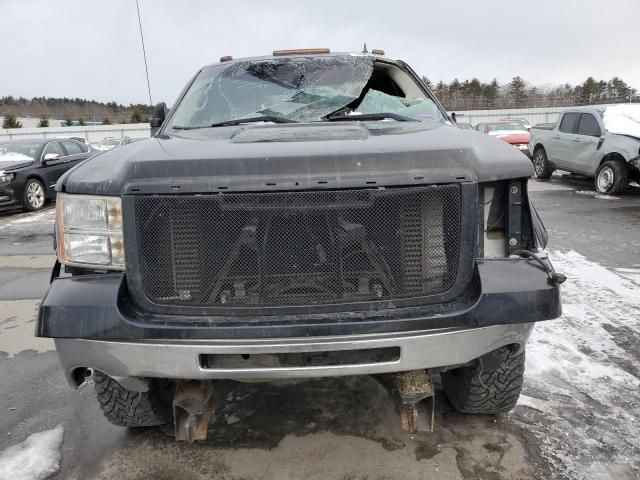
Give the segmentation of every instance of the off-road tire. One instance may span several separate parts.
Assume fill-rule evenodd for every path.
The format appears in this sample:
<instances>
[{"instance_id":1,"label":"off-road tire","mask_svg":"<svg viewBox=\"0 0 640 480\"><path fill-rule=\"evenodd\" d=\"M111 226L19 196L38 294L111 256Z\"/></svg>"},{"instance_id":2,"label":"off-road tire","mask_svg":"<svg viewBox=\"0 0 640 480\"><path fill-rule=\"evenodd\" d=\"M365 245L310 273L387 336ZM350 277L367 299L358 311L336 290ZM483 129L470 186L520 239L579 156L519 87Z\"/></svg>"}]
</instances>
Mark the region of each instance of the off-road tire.
<instances>
[{"instance_id":1,"label":"off-road tire","mask_svg":"<svg viewBox=\"0 0 640 480\"><path fill-rule=\"evenodd\" d=\"M159 379L149 379L149 390L145 392L137 392L126 389L111 377L99 371L93 373L96 394L101 409L105 417L114 425L126 427L149 427L163 425L172 421L172 401L174 385L170 381Z\"/></svg>"},{"instance_id":2,"label":"off-road tire","mask_svg":"<svg viewBox=\"0 0 640 480\"><path fill-rule=\"evenodd\" d=\"M535 150L532 160L534 168L536 178L538 179L545 180L550 178L552 173L552 169L550 167L546 153L545 149L541 147Z\"/></svg>"},{"instance_id":3,"label":"off-road tire","mask_svg":"<svg viewBox=\"0 0 640 480\"><path fill-rule=\"evenodd\" d=\"M448 399L457 411L470 414L495 414L509 411L515 407L522 387L525 364L525 358L524 347L517 352L508 347L503 347L482 357L471 366L454 369L441 374L444 391Z\"/></svg>"},{"instance_id":4,"label":"off-road tire","mask_svg":"<svg viewBox=\"0 0 640 480\"><path fill-rule=\"evenodd\" d=\"M35 178L31 178L24 184L23 198L22 203L24 210L31 212L44 208L46 201L46 190L42 182Z\"/></svg>"},{"instance_id":5,"label":"off-road tire","mask_svg":"<svg viewBox=\"0 0 640 480\"><path fill-rule=\"evenodd\" d=\"M609 160L604 162L603 162L597 171L594 181L595 190L603 194L615 195L623 193L627 182L628 173L625 165L621 161L613 160ZM601 175L607 169L613 176L611 184L605 188L598 183Z\"/></svg>"}]
</instances>

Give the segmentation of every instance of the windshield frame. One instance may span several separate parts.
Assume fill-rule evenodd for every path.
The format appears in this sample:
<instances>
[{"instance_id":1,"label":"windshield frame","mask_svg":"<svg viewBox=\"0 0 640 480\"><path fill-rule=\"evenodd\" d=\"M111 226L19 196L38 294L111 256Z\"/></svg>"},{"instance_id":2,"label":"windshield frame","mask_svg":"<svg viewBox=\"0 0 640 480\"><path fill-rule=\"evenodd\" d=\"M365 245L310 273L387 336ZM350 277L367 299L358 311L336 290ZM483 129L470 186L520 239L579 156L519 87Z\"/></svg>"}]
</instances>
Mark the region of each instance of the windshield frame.
<instances>
[{"instance_id":1,"label":"windshield frame","mask_svg":"<svg viewBox=\"0 0 640 480\"><path fill-rule=\"evenodd\" d=\"M434 94L410 66L405 62L401 60L392 60L385 58L381 58L370 56L374 65L377 64L384 64L397 67L410 77L427 99L432 101L443 118L442 124L451 125L448 120L448 116L446 110ZM221 63L216 63L202 67L196 72L180 93L169 113L155 136L167 135L169 133L174 135L183 131L182 129L176 128L172 125L175 116L179 106L182 102L194 83L204 70L212 66L219 65ZM239 58L225 63L245 62L271 60L276 60L280 57L268 56L256 57ZM365 54L341 53L318 55L292 55L288 57L296 57L311 58L321 56L330 56L334 57L345 56L359 56ZM353 122L358 121L357 115L353 115Z\"/></svg>"}]
</instances>

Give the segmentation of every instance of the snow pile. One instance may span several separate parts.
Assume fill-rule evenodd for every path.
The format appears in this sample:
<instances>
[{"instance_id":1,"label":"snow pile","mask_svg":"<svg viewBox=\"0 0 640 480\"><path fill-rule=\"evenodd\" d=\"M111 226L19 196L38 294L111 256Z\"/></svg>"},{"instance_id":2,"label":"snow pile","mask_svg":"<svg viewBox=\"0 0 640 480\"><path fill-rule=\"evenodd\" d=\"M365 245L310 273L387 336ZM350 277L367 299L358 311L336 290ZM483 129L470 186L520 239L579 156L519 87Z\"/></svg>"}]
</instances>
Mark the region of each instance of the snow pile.
<instances>
[{"instance_id":1,"label":"snow pile","mask_svg":"<svg viewBox=\"0 0 640 480\"><path fill-rule=\"evenodd\" d=\"M519 406L514 415L516 420L526 424L537 437L543 456L571 478L611 478L615 471L617 479L640 478L640 395L640 274L640 269L625 269L623 273L611 271L573 251L555 252L550 255L556 269L569 277L562 289L564 314L559 320L537 323L527 349L525 384Z\"/></svg>"},{"instance_id":2,"label":"snow pile","mask_svg":"<svg viewBox=\"0 0 640 480\"><path fill-rule=\"evenodd\" d=\"M58 472L60 468L61 454L60 450L63 442L64 426L61 424L50 430L30 435L24 442L8 448L0 454L0 479L17 480L38 480L47 478Z\"/></svg>"},{"instance_id":3,"label":"snow pile","mask_svg":"<svg viewBox=\"0 0 640 480\"><path fill-rule=\"evenodd\" d=\"M640 104L621 104L611 107L607 107L603 115L603 120L605 127L610 133L634 136L640 139Z\"/></svg>"}]
</instances>

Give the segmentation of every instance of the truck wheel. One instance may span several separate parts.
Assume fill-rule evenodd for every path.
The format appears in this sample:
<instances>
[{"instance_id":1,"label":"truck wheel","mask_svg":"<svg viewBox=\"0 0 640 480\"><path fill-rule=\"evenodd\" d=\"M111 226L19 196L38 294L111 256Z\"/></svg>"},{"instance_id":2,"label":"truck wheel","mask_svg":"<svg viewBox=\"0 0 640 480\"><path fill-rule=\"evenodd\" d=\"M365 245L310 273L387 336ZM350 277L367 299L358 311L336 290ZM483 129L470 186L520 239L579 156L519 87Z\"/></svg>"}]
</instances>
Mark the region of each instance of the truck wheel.
<instances>
[{"instance_id":1,"label":"truck wheel","mask_svg":"<svg viewBox=\"0 0 640 480\"><path fill-rule=\"evenodd\" d=\"M599 193L615 195L623 192L627 182L627 171L624 165L619 161L613 160L609 160L602 163L596 174L595 181L595 188Z\"/></svg>"},{"instance_id":2,"label":"truck wheel","mask_svg":"<svg viewBox=\"0 0 640 480\"><path fill-rule=\"evenodd\" d=\"M137 392L126 389L112 378L99 371L93 373L97 398L104 415L113 425L128 427L148 427L162 425L172 421L172 402L174 387L174 383L161 379L150 379L148 392Z\"/></svg>"},{"instance_id":3,"label":"truck wheel","mask_svg":"<svg viewBox=\"0 0 640 480\"><path fill-rule=\"evenodd\" d=\"M540 148L535 151L533 158L533 164L536 178L541 179L547 179L551 177L552 171L549 165L547 156L544 148Z\"/></svg>"},{"instance_id":4,"label":"truck wheel","mask_svg":"<svg viewBox=\"0 0 640 480\"><path fill-rule=\"evenodd\" d=\"M34 178L30 178L24 186L23 199L23 208L28 211L34 211L42 209L45 206L46 196L44 185L38 180Z\"/></svg>"},{"instance_id":5,"label":"truck wheel","mask_svg":"<svg viewBox=\"0 0 640 480\"><path fill-rule=\"evenodd\" d=\"M494 414L509 411L515 407L522 387L525 364L524 348L517 352L508 347L503 347L481 357L472 367L463 367L444 372L441 375L444 391L448 399L457 411L470 414Z\"/></svg>"}]
</instances>

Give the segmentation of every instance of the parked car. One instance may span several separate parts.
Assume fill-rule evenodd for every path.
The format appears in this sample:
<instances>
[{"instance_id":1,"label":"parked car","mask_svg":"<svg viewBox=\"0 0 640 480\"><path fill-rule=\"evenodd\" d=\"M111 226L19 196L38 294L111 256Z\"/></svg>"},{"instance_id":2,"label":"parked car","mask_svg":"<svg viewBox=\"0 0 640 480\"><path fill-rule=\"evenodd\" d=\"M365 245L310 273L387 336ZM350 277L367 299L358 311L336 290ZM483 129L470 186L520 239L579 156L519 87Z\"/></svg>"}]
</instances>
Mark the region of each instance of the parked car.
<instances>
[{"instance_id":1,"label":"parked car","mask_svg":"<svg viewBox=\"0 0 640 480\"><path fill-rule=\"evenodd\" d=\"M511 117L509 118L504 118L500 120L503 121L516 121L520 123L529 131L532 127L531 123L526 119L524 118Z\"/></svg>"},{"instance_id":2,"label":"parked car","mask_svg":"<svg viewBox=\"0 0 640 480\"><path fill-rule=\"evenodd\" d=\"M466 122L457 122L458 127L462 129L469 130L473 130L474 128L470 123Z\"/></svg>"},{"instance_id":3,"label":"parked car","mask_svg":"<svg viewBox=\"0 0 640 480\"><path fill-rule=\"evenodd\" d=\"M116 425L137 427L173 423L177 439L201 439L206 433L216 379L253 381L365 374L391 374L400 386L411 383L411 392L398 387L411 426L416 401L431 395L430 375L440 373L445 394L459 412L489 414L514 408L523 382L525 345L535 322L559 317L561 309L559 285L562 281L545 255L546 233L526 191L533 170L531 162L506 144L482 135L471 135L450 124L445 110L410 66L377 53L356 55L315 50L274 52L273 56L226 60L200 69L166 118L164 105L157 104L152 124L160 128L153 141L136 143L103 153L65 175L58 184L56 252L67 273L60 277L58 264L38 314L37 336L53 338L66 378L75 388L93 373L97 396L105 416Z\"/></svg>"},{"instance_id":4,"label":"parked car","mask_svg":"<svg viewBox=\"0 0 640 480\"><path fill-rule=\"evenodd\" d=\"M518 121L485 122L480 123L476 126L476 130L498 138L503 141L510 144L519 150L527 156L531 158L531 154L529 149L530 133L524 125Z\"/></svg>"},{"instance_id":5,"label":"parked car","mask_svg":"<svg viewBox=\"0 0 640 480\"><path fill-rule=\"evenodd\" d=\"M90 145L89 144L88 140L84 137L72 136L66 138L77 141L86 145Z\"/></svg>"},{"instance_id":6,"label":"parked car","mask_svg":"<svg viewBox=\"0 0 640 480\"><path fill-rule=\"evenodd\" d=\"M34 211L43 208L47 200L55 199L54 185L62 174L97 153L82 143L68 139L56 139L40 140L29 139L25 140L0 141L0 209L4 210L12 208L21 207L28 211Z\"/></svg>"},{"instance_id":7,"label":"parked car","mask_svg":"<svg viewBox=\"0 0 640 480\"><path fill-rule=\"evenodd\" d=\"M564 110L556 123L551 127L533 126L530 147L533 152L533 162L536 176L542 179L549 178L555 168L595 178L595 191L606 194L621 194L629 180L640 181L640 104L622 104L608 107L577 107Z\"/></svg>"},{"instance_id":8,"label":"parked car","mask_svg":"<svg viewBox=\"0 0 640 480\"><path fill-rule=\"evenodd\" d=\"M98 150L102 151L106 151L114 148L120 146L130 143L130 137L125 136L120 138L112 137L106 137L98 143L92 145L92 147Z\"/></svg>"}]
</instances>

